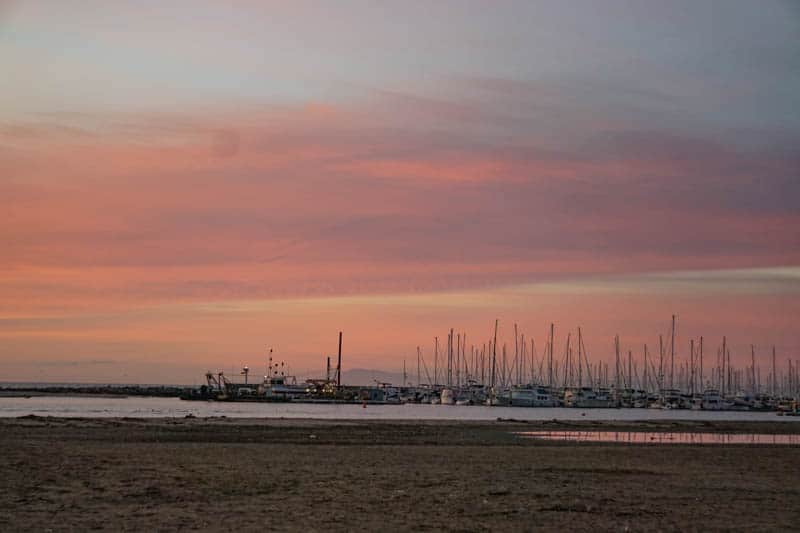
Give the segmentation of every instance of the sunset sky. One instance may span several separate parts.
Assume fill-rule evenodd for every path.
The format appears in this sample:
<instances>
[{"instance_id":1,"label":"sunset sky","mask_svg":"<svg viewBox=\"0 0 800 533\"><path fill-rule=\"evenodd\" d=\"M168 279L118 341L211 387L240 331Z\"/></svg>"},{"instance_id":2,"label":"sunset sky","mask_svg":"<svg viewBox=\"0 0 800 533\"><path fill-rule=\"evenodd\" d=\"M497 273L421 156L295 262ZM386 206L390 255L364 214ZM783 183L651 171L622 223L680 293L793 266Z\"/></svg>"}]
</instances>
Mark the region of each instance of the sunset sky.
<instances>
[{"instance_id":1,"label":"sunset sky","mask_svg":"<svg viewBox=\"0 0 800 533\"><path fill-rule=\"evenodd\" d=\"M727 334L735 365L749 362L751 343L764 365L774 344L781 364L800 355L800 4L794 1L464 1L216 2L0 1L0 381L199 382L207 369L262 368L269 346L299 374L320 376L343 330L346 366L394 371L416 362L416 346L431 358L434 336L445 337L450 328L467 333L468 343L486 343L498 318L501 340L513 343L513 323L543 347L549 323L555 321L557 349L581 325L591 360L611 360L615 333L636 354L669 331L671 314L678 315L678 355L685 358L690 338L704 335L712 353Z\"/></svg>"}]
</instances>

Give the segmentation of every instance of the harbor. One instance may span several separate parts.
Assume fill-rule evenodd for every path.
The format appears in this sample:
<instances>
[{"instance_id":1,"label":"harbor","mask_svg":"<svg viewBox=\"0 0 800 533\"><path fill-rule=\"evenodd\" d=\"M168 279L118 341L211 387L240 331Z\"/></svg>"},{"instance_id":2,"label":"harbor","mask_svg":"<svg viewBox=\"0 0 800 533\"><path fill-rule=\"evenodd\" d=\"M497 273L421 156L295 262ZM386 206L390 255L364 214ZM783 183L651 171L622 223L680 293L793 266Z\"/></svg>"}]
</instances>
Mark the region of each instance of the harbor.
<instances>
[{"instance_id":1,"label":"harbor","mask_svg":"<svg viewBox=\"0 0 800 533\"><path fill-rule=\"evenodd\" d=\"M492 338L480 346L472 344L467 352L466 333L456 333L451 328L441 352L438 337L434 339L433 361L426 361L419 346L416 351L416 369L410 374L404 360L402 384L376 382L372 387L342 384L342 332L339 333L338 352L334 367L328 356L324 378L300 380L289 372L286 363L276 361L270 349L263 380L251 380L249 367L242 367L243 381L231 379L222 372L206 372L204 386L183 391L179 397L185 400L260 402L351 403L366 405L432 404L437 405L596 409L642 409L774 412L783 416L797 416L800 393L800 365L788 358L785 372L779 372L774 347L770 367L762 383L762 369L756 364L755 347L751 346L749 366L733 365L727 339L723 337L716 351L716 359L710 364L705 353L705 338L689 339L688 354L681 356L676 345L676 318L673 314L668 337L659 334L657 355L650 354L645 343L640 358L634 358L632 349L623 354L619 335L613 339L614 361L612 366L602 361L591 363L580 327L574 340L568 331L560 357L556 347L555 326L551 324L543 353L538 355L534 339L527 340L514 323L513 353L504 342L498 350L497 320Z\"/></svg>"}]
</instances>

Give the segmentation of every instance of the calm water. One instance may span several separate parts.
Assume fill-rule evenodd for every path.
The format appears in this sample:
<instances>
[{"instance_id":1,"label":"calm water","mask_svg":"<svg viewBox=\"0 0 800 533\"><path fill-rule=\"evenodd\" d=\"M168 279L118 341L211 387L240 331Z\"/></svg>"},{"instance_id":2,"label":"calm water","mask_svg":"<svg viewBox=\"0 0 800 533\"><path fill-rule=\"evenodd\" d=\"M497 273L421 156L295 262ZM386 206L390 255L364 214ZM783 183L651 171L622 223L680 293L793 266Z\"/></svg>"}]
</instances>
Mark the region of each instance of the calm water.
<instances>
[{"instance_id":1,"label":"calm water","mask_svg":"<svg viewBox=\"0 0 800 533\"><path fill-rule=\"evenodd\" d=\"M222 416L233 417L267 417L347 419L495 420L499 417L523 420L660 420L703 420L800 422L800 417L780 417L768 412L754 412L630 409L515 408L507 407L421 405L370 405L363 409L362 405L283 403L232 403L185 401L175 398L132 397L108 398L70 396L36 396L28 398L16 398L0 397L0 417L15 417L28 415L70 417L183 417L189 414L200 417Z\"/></svg>"},{"instance_id":2,"label":"calm water","mask_svg":"<svg viewBox=\"0 0 800 533\"><path fill-rule=\"evenodd\" d=\"M800 435L754 434L727 434L695 432L691 433L589 431L536 431L515 433L521 437L555 441L590 442L603 442L637 444L709 444L714 445L737 444L763 444L800 445Z\"/></svg>"}]
</instances>

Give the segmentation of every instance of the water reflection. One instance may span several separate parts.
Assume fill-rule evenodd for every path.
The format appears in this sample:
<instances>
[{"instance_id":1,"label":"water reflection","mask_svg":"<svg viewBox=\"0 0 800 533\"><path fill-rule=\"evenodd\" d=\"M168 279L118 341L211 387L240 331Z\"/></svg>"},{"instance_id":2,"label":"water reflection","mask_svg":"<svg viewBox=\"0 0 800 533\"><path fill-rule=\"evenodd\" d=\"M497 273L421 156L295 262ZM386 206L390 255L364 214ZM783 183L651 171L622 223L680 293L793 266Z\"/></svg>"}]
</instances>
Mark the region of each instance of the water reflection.
<instances>
[{"instance_id":1,"label":"water reflection","mask_svg":"<svg viewBox=\"0 0 800 533\"><path fill-rule=\"evenodd\" d=\"M515 435L527 438L555 441L588 442L601 442L639 444L711 444L716 445L739 444L765 444L788 445L800 445L800 435L774 434L758 434L754 433L742 434L735 433L731 434L722 433L680 432L671 433L667 432L598 431L533 431L529 432L519 432Z\"/></svg>"}]
</instances>

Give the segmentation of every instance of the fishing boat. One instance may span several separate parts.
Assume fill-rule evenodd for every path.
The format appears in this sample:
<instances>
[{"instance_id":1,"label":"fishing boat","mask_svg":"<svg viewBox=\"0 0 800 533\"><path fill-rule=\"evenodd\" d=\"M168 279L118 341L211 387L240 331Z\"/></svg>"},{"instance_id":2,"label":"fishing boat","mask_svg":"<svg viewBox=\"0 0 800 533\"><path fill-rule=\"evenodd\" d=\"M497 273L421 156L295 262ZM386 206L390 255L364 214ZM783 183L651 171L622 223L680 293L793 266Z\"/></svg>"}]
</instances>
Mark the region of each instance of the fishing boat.
<instances>
[{"instance_id":1,"label":"fishing boat","mask_svg":"<svg viewBox=\"0 0 800 533\"><path fill-rule=\"evenodd\" d=\"M258 397L269 400L277 401L278 400L290 400L305 397L308 392L308 387L304 384L298 384L296 378L283 375L273 375L271 376L264 376L264 381L258 386L257 393Z\"/></svg>"},{"instance_id":2,"label":"fishing boat","mask_svg":"<svg viewBox=\"0 0 800 533\"><path fill-rule=\"evenodd\" d=\"M558 398L552 394L546 387L531 385L526 386L514 386L501 391L496 400L496 404L503 405L521 407L556 407L560 404Z\"/></svg>"},{"instance_id":3,"label":"fishing boat","mask_svg":"<svg viewBox=\"0 0 800 533\"><path fill-rule=\"evenodd\" d=\"M706 389L703 393L701 403L702 410L724 410L725 405L718 389Z\"/></svg>"},{"instance_id":4,"label":"fishing boat","mask_svg":"<svg viewBox=\"0 0 800 533\"><path fill-rule=\"evenodd\" d=\"M564 407L589 408L606 408L615 407L616 405L607 389L600 389L596 390L590 387L583 387L579 388L566 390L564 394Z\"/></svg>"}]
</instances>

